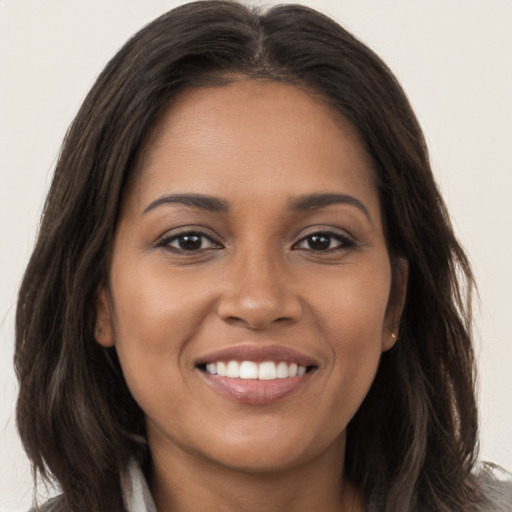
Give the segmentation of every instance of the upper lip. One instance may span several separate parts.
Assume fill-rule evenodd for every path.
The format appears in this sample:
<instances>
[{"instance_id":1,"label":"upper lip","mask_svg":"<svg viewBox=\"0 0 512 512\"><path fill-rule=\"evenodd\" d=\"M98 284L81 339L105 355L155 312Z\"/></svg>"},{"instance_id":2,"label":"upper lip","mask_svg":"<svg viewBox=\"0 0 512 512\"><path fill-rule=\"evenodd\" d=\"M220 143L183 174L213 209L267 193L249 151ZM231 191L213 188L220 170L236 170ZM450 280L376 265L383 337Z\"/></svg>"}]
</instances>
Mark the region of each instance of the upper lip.
<instances>
[{"instance_id":1,"label":"upper lip","mask_svg":"<svg viewBox=\"0 0 512 512\"><path fill-rule=\"evenodd\" d=\"M257 346L249 344L242 344L228 347L207 354L198 358L195 362L195 366L222 361L229 361L233 360L242 361L247 360L256 362L273 361L292 363L303 366L318 366L318 362L312 358L292 348L277 345Z\"/></svg>"}]
</instances>

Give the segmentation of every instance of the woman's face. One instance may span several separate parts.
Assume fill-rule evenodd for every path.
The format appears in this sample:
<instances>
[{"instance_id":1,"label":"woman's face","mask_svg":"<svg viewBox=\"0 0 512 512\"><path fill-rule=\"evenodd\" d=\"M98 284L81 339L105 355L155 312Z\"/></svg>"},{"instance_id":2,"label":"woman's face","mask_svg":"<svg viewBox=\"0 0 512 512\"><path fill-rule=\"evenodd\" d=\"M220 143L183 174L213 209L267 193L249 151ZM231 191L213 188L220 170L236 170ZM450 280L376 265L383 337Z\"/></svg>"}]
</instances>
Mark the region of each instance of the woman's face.
<instances>
[{"instance_id":1,"label":"woman's face","mask_svg":"<svg viewBox=\"0 0 512 512\"><path fill-rule=\"evenodd\" d=\"M216 88L195 89L184 94L152 132L139 173L126 193L112 252L109 285L100 292L97 307L98 341L105 346L115 345L129 389L146 415L149 441L155 458L164 453L201 459L232 468L261 471L289 468L328 453L343 453L346 426L362 402L374 378L382 351L393 346L392 328L398 323L400 299L390 300L391 270L370 159L353 128L314 96L287 84L246 80Z\"/></svg>"}]
</instances>

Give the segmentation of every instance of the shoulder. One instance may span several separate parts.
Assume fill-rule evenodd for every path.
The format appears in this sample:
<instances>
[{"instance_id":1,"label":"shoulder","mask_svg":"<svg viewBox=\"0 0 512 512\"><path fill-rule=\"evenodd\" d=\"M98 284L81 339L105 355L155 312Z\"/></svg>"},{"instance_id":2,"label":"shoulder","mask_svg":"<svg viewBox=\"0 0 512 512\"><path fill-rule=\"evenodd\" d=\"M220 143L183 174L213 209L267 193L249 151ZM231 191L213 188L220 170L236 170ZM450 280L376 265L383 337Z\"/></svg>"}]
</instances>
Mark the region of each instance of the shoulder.
<instances>
[{"instance_id":1,"label":"shoulder","mask_svg":"<svg viewBox=\"0 0 512 512\"><path fill-rule=\"evenodd\" d=\"M497 480L483 483L482 486L483 492L486 499L486 506L489 508L483 509L487 512L510 512L512 511L512 481L502 481Z\"/></svg>"},{"instance_id":2,"label":"shoulder","mask_svg":"<svg viewBox=\"0 0 512 512\"><path fill-rule=\"evenodd\" d=\"M127 465L120 473L121 487L123 498L124 506L123 510L127 512L158 512L153 500L147 483L143 471L134 459L130 459ZM72 512L77 509L68 505L63 495L59 495L49 500L43 504L34 506L28 512Z\"/></svg>"},{"instance_id":3,"label":"shoulder","mask_svg":"<svg viewBox=\"0 0 512 512\"><path fill-rule=\"evenodd\" d=\"M478 476L483 494L485 499L485 504L482 512L512 512L512 474L490 465L486 465L479 473Z\"/></svg>"}]
</instances>

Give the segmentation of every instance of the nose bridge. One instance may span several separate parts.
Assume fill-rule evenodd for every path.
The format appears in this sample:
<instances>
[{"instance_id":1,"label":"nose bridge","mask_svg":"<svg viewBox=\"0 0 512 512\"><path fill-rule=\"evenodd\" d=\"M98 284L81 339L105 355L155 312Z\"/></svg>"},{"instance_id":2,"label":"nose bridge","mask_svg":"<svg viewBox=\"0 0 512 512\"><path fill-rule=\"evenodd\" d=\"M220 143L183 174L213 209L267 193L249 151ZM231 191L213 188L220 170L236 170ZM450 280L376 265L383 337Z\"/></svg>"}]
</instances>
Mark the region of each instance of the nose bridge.
<instances>
[{"instance_id":1,"label":"nose bridge","mask_svg":"<svg viewBox=\"0 0 512 512\"><path fill-rule=\"evenodd\" d=\"M284 270L273 254L269 254L269 251L250 251L240 255L240 260L238 263L239 281L241 286L239 291L240 299L251 301L260 302L263 304L268 303L269 306L275 302L279 301L279 297L284 291Z\"/></svg>"},{"instance_id":2,"label":"nose bridge","mask_svg":"<svg viewBox=\"0 0 512 512\"><path fill-rule=\"evenodd\" d=\"M288 274L285 260L277 251L267 247L253 246L239 250L232 260L226 276L227 281L224 293L220 300L218 314L226 320L237 320L254 329L264 328L277 321L295 321L301 316L301 308L300 303L293 289L293 285Z\"/></svg>"}]
</instances>

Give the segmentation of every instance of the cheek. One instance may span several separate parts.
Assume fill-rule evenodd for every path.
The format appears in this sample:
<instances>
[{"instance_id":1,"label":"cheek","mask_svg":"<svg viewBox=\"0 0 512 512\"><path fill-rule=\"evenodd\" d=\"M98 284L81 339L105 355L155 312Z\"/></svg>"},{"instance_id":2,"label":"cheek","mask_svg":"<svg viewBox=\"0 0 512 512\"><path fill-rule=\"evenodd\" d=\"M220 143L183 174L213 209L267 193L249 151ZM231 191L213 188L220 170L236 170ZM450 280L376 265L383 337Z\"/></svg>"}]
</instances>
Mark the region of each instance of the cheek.
<instances>
[{"instance_id":1,"label":"cheek","mask_svg":"<svg viewBox=\"0 0 512 512\"><path fill-rule=\"evenodd\" d=\"M128 338L132 338L143 344L146 349L156 349L162 342L169 348L175 345L174 341L186 339L188 331L193 330L202 315L207 313L211 299L202 279L189 273L176 271L170 272L166 265L130 265L130 271L123 273L122 268L112 270L112 287L116 293L114 297L116 338L118 342Z\"/></svg>"},{"instance_id":2,"label":"cheek","mask_svg":"<svg viewBox=\"0 0 512 512\"><path fill-rule=\"evenodd\" d=\"M342 268L338 272L325 277L322 282L313 288L310 301L314 308L313 317L317 318L322 328L335 347L345 350L355 351L364 350L365 346L381 343L385 322L391 284L391 274L390 267L381 263L378 265L353 265ZM384 254L384 261L388 260Z\"/></svg>"},{"instance_id":3,"label":"cheek","mask_svg":"<svg viewBox=\"0 0 512 512\"><path fill-rule=\"evenodd\" d=\"M315 292L315 299L310 301L316 305L312 315L316 320L322 343L326 344L331 354L330 378L333 383L332 392L334 396L326 397L326 406L330 399L342 410L354 414L371 386L379 363L382 350L383 337L387 336L386 329L386 314L391 283L391 274L388 266L372 266L368 272L365 267L353 267L341 270L337 279L326 280L323 287Z\"/></svg>"},{"instance_id":4,"label":"cheek","mask_svg":"<svg viewBox=\"0 0 512 512\"><path fill-rule=\"evenodd\" d=\"M191 279L190 274L170 273L164 265L142 266L130 265L130 272L123 272L123 264L112 270L112 289L116 292L112 299L115 305L114 320L115 345L127 383L135 397L140 394L136 389L148 386L153 382L172 385L178 379L182 369L183 353L201 325L202 319L207 316L211 308L212 298L202 279Z\"/></svg>"}]
</instances>

